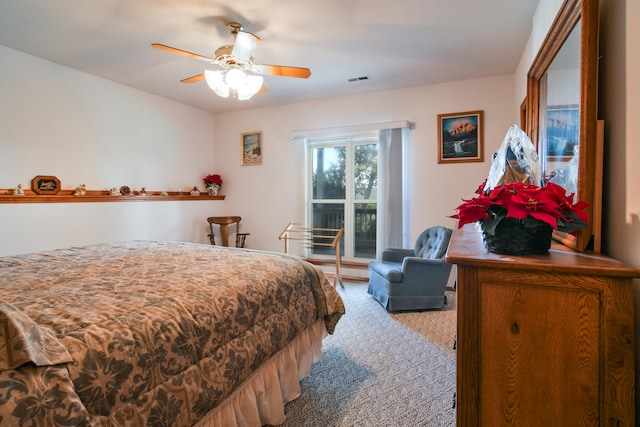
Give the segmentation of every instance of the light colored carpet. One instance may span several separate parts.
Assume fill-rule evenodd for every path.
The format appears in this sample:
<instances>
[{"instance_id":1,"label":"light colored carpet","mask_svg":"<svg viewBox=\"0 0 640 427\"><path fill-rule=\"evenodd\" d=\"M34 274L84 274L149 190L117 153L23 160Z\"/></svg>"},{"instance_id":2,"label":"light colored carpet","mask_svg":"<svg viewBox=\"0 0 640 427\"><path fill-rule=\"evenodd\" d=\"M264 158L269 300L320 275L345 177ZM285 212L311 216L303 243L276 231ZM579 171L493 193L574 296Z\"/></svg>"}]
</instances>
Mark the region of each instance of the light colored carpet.
<instances>
[{"instance_id":1,"label":"light colored carpet","mask_svg":"<svg viewBox=\"0 0 640 427\"><path fill-rule=\"evenodd\" d=\"M340 321L334 334L325 338L323 346L323 359L315 364L309 377L302 381L302 396L286 405L287 420L282 427L395 426L455 426L455 411L452 406L455 389L455 352L452 348L455 331L455 292L447 292L448 304L443 310L393 314L386 312L381 305L366 293L367 283L345 283L346 289L338 289L345 303L347 313Z\"/></svg>"}]
</instances>

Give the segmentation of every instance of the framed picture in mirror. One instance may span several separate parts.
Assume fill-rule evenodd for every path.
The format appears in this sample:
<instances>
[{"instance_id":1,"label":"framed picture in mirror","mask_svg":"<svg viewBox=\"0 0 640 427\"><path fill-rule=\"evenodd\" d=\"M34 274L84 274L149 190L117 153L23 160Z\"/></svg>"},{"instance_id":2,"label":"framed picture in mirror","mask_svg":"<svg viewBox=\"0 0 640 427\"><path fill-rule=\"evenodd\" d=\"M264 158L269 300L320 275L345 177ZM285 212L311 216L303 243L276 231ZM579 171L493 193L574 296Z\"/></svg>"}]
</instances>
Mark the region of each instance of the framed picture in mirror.
<instances>
[{"instance_id":1,"label":"framed picture in mirror","mask_svg":"<svg viewBox=\"0 0 640 427\"><path fill-rule=\"evenodd\" d=\"M551 106L546 109L546 156L548 161L568 161L576 154L579 143L579 105L569 105L567 106Z\"/></svg>"}]
</instances>

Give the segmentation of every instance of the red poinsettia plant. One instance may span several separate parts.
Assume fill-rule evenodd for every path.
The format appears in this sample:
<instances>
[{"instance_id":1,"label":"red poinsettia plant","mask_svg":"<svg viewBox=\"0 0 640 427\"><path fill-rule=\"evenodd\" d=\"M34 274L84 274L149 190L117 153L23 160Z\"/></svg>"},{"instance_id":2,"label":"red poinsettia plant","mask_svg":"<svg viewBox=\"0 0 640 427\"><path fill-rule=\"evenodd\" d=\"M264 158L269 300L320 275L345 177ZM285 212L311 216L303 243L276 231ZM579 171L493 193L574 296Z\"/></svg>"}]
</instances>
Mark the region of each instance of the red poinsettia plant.
<instances>
[{"instance_id":1,"label":"red poinsettia plant","mask_svg":"<svg viewBox=\"0 0 640 427\"><path fill-rule=\"evenodd\" d=\"M483 232L494 235L497 226L506 218L513 218L522 222L525 227L535 227L546 224L557 230L567 233L574 233L587 226L588 216L584 211L589 205L581 201L574 203L574 192L567 196L564 188L551 182L542 187L522 182L518 182L497 186L489 191L485 191L486 181L477 190L478 196L468 200L456 208L458 214L450 216L459 220L458 227L480 221Z\"/></svg>"},{"instance_id":2,"label":"red poinsettia plant","mask_svg":"<svg viewBox=\"0 0 640 427\"><path fill-rule=\"evenodd\" d=\"M223 182L220 175L216 174L211 174L204 177L203 180L205 184L205 186L221 186Z\"/></svg>"}]
</instances>

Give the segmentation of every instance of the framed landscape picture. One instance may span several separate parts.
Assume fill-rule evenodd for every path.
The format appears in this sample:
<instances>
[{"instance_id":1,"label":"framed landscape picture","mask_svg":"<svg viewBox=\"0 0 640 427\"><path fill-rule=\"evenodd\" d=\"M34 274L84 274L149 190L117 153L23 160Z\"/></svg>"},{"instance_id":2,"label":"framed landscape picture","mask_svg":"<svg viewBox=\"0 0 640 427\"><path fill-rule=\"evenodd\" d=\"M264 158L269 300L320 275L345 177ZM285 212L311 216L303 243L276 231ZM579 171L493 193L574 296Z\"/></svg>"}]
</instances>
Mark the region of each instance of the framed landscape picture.
<instances>
[{"instance_id":1,"label":"framed landscape picture","mask_svg":"<svg viewBox=\"0 0 640 427\"><path fill-rule=\"evenodd\" d=\"M569 106L551 106L547 108L546 117L546 156L549 161L566 161L572 158L579 143L579 110L577 105Z\"/></svg>"},{"instance_id":2,"label":"framed landscape picture","mask_svg":"<svg viewBox=\"0 0 640 427\"><path fill-rule=\"evenodd\" d=\"M438 114L438 163L483 162L483 110L456 113Z\"/></svg>"},{"instance_id":3,"label":"framed landscape picture","mask_svg":"<svg viewBox=\"0 0 640 427\"><path fill-rule=\"evenodd\" d=\"M262 164L262 132L258 131L254 132L243 133L241 136L241 154L242 158L241 163L243 165L257 165Z\"/></svg>"}]
</instances>

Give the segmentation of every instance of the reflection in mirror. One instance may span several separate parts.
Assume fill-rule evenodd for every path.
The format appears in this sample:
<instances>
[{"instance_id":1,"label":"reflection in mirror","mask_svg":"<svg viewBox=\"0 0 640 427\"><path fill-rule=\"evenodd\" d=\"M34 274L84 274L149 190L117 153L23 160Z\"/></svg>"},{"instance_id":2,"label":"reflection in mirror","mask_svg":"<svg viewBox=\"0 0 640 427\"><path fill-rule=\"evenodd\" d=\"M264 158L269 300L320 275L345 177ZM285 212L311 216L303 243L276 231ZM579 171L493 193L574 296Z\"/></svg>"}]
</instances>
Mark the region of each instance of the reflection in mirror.
<instances>
[{"instance_id":1,"label":"reflection in mirror","mask_svg":"<svg viewBox=\"0 0 640 427\"><path fill-rule=\"evenodd\" d=\"M579 157L580 71L580 20L575 26L540 80L539 137L539 151L544 179L564 187L568 193L577 193Z\"/></svg>"}]
</instances>

